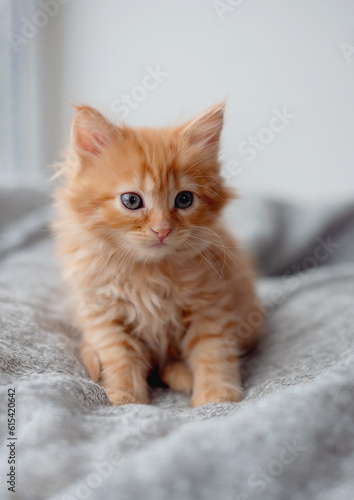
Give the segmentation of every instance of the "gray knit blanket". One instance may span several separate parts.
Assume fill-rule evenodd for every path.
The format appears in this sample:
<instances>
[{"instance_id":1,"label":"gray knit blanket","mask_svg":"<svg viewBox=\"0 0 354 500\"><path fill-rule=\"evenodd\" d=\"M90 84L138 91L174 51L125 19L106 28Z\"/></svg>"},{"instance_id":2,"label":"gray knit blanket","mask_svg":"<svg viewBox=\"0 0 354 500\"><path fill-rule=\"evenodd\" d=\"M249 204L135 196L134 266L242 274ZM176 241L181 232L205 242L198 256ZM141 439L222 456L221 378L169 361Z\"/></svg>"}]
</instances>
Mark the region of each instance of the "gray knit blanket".
<instances>
[{"instance_id":1,"label":"gray knit blanket","mask_svg":"<svg viewBox=\"0 0 354 500\"><path fill-rule=\"evenodd\" d=\"M268 313L264 338L256 350L243 358L242 368L245 399L240 403L211 404L192 409L188 397L161 387L152 387L152 405L111 406L103 389L88 378L78 353L79 332L71 326L66 311L66 299L48 227L53 214L47 194L29 190L0 191L0 499L48 500L171 500L176 499L261 500L353 500L354 493L354 203L300 207L278 201L262 199L237 202L226 214L230 229L238 235L242 244L257 258L260 266L259 295Z\"/></svg>"}]
</instances>

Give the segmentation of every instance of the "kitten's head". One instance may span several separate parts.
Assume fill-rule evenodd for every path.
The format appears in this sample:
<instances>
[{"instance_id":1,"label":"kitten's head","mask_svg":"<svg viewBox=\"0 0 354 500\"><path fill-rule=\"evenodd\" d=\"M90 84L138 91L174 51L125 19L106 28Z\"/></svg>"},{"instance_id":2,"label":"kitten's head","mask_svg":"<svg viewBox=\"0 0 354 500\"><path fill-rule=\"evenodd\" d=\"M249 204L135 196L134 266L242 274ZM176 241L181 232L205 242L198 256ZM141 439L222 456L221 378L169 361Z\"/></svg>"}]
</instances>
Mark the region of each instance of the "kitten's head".
<instances>
[{"instance_id":1,"label":"kitten's head","mask_svg":"<svg viewBox=\"0 0 354 500\"><path fill-rule=\"evenodd\" d=\"M87 107L78 107L73 120L71 142L68 158L63 170L66 180L61 192L81 227L129 252L135 259L143 261L154 261L166 258L194 254L206 246L210 229L226 203L232 196L232 192L223 185L218 160L219 140L223 122L224 104L213 107L182 126L161 129L120 127L114 125L94 109Z\"/></svg>"}]
</instances>

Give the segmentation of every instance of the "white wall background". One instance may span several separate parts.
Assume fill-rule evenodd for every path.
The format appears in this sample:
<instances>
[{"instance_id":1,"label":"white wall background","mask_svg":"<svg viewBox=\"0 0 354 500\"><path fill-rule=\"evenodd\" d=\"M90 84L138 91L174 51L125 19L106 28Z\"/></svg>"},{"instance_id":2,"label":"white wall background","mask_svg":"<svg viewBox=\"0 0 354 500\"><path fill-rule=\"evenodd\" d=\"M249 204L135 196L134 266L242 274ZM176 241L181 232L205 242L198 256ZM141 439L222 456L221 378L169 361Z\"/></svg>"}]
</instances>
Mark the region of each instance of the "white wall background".
<instances>
[{"instance_id":1,"label":"white wall background","mask_svg":"<svg viewBox=\"0 0 354 500\"><path fill-rule=\"evenodd\" d=\"M354 0L148 0L65 0L58 11L29 43L35 45L39 52L40 86L38 92L42 138L42 161L49 162L55 160L59 149L65 144L72 114L70 103L86 102L108 112L113 120L119 117L115 106L123 94L129 94L136 105L125 120L131 124L160 126L180 121L227 97L227 111L223 142L223 158L226 166L240 166L230 180L244 195L263 193L289 198L314 201L325 198L354 197ZM285 107L295 118L273 137L262 129L269 126L275 108L280 111ZM148 68L157 65L167 74L154 90L147 90L145 98L136 87L141 86ZM240 143L260 133L266 145L254 154L242 154L238 149ZM353 55L345 57L341 45L344 41L353 47ZM214 4L227 9L221 19ZM40 3L35 3L37 11L41 9Z\"/></svg>"}]
</instances>

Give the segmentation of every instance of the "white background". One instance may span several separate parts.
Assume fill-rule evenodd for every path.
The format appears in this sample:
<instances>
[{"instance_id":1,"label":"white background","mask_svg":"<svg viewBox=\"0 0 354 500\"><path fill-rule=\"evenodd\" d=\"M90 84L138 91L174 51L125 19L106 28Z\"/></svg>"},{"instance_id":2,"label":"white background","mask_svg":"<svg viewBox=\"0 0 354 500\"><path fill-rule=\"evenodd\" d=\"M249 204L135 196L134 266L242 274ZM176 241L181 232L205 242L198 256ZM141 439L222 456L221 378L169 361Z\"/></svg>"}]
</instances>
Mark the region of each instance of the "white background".
<instances>
[{"instance_id":1,"label":"white background","mask_svg":"<svg viewBox=\"0 0 354 500\"><path fill-rule=\"evenodd\" d=\"M240 165L237 175L233 175L230 182L239 187L242 195L265 193L269 195L306 201L315 201L330 198L354 198L354 53L346 58L340 45L343 41L354 46L354 0L219 0L219 9L227 8L223 16L219 14L212 0L66 0L59 10L20 50L36 52L36 63L31 70L37 82L39 160L41 164L53 162L67 139L72 113L71 103L85 102L107 112L112 119L120 118L111 105L124 94L135 95L136 86L141 86L148 67L159 67L168 74L155 89L146 91L146 96L130 111L126 121L133 125L161 126L180 122L227 97L227 107L222 150L223 165ZM269 125L275 107L280 111L285 107L295 117L249 162L250 155L240 154L238 145ZM34 2L33 16L41 8L39 2Z\"/></svg>"}]
</instances>

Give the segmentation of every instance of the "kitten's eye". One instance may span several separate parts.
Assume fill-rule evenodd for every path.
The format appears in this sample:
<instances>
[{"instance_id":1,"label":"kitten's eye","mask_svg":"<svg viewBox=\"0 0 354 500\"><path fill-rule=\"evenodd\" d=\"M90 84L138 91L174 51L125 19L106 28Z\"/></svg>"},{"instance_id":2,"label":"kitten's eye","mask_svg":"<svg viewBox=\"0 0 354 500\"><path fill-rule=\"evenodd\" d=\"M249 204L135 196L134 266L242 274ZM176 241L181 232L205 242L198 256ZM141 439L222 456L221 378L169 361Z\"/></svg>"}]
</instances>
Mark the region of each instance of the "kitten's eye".
<instances>
[{"instance_id":1,"label":"kitten's eye","mask_svg":"<svg viewBox=\"0 0 354 500\"><path fill-rule=\"evenodd\" d=\"M125 193L121 195L121 201L122 203L127 209L134 210L140 209L143 205L143 201L141 197L138 194L134 193Z\"/></svg>"},{"instance_id":2,"label":"kitten's eye","mask_svg":"<svg viewBox=\"0 0 354 500\"><path fill-rule=\"evenodd\" d=\"M189 191L184 191L179 193L176 197L175 202L175 207L181 209L185 209L191 206L193 202L193 193Z\"/></svg>"}]
</instances>

